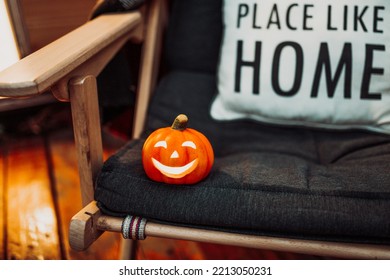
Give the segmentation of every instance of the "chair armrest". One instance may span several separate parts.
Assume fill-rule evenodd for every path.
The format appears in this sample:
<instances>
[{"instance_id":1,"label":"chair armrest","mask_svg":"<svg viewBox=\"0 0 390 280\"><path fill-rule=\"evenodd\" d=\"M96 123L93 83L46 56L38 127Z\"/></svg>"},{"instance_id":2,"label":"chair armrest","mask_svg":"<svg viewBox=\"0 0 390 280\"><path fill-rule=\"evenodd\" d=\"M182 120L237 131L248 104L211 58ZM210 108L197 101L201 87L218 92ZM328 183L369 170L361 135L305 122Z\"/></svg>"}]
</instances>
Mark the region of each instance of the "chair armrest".
<instances>
[{"instance_id":1,"label":"chair armrest","mask_svg":"<svg viewBox=\"0 0 390 280\"><path fill-rule=\"evenodd\" d=\"M136 12L110 15L104 15L92 20L41 49L28 56L6 69L0 72L0 96L11 97L26 97L39 94L47 90L51 87L58 81L74 70L88 60L121 38L128 36L136 31L141 22L141 13L137 11Z\"/></svg>"}]
</instances>

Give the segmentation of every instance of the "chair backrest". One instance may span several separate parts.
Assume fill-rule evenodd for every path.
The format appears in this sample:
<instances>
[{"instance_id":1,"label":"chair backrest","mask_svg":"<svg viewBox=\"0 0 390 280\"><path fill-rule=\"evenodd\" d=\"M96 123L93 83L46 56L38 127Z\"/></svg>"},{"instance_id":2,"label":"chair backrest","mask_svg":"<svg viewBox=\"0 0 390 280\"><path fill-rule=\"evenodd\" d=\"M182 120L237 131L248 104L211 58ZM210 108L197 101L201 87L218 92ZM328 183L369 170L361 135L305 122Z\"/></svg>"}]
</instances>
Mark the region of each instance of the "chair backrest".
<instances>
[{"instance_id":1,"label":"chair backrest","mask_svg":"<svg viewBox=\"0 0 390 280\"><path fill-rule=\"evenodd\" d=\"M167 32L166 43L166 56L168 67L173 70L198 71L212 73L216 72L218 63L222 33L222 0L189 0L187 1L174 1Z\"/></svg>"}]
</instances>

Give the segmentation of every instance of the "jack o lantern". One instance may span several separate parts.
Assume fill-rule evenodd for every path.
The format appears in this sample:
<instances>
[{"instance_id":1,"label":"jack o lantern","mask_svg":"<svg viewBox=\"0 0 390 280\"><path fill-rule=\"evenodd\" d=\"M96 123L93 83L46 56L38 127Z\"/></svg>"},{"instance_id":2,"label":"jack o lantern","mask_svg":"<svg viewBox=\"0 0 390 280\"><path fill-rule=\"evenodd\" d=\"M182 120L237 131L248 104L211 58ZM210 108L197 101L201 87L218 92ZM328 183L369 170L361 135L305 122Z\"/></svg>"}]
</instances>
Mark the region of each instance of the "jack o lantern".
<instances>
[{"instance_id":1,"label":"jack o lantern","mask_svg":"<svg viewBox=\"0 0 390 280\"><path fill-rule=\"evenodd\" d=\"M214 155L212 147L207 138L201 133L193 129L187 128L188 119L186 115L180 114L174 121L171 127L160 128L153 132L145 141L142 151L142 160L144 169L148 177L153 180L159 182L164 182L170 184L193 184L198 182L205 178L209 173L214 161Z\"/></svg>"}]
</instances>

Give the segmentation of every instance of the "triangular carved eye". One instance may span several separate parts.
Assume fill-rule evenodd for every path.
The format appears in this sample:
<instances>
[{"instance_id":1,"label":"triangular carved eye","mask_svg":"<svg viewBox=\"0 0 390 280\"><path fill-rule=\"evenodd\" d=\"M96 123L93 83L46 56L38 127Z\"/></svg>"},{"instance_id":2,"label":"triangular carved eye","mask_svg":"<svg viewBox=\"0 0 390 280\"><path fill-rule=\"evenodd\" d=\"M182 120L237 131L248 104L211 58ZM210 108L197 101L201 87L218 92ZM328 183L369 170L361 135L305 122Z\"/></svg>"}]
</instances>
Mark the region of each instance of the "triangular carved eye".
<instances>
[{"instance_id":1,"label":"triangular carved eye","mask_svg":"<svg viewBox=\"0 0 390 280\"><path fill-rule=\"evenodd\" d=\"M182 143L182 146L185 147L190 147L194 149L196 149L196 144L192 141L186 141Z\"/></svg>"},{"instance_id":2,"label":"triangular carved eye","mask_svg":"<svg viewBox=\"0 0 390 280\"><path fill-rule=\"evenodd\" d=\"M164 147L166 150L167 146L167 142L164 140L160 141L158 141L154 146L155 148L160 147Z\"/></svg>"}]
</instances>

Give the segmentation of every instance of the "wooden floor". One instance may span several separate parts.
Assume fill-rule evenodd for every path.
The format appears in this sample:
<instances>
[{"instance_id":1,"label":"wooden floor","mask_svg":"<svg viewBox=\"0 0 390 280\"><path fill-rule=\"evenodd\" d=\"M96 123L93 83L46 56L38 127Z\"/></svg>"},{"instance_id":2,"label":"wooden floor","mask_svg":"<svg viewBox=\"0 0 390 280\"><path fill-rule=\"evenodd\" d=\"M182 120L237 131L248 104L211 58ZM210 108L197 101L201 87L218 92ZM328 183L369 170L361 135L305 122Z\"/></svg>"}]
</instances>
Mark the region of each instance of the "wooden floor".
<instances>
[{"instance_id":1,"label":"wooden floor","mask_svg":"<svg viewBox=\"0 0 390 280\"><path fill-rule=\"evenodd\" d=\"M18 132L9 131L0 128L0 226L0 259L118 259L121 239L120 234L114 233L106 233L85 252L75 252L68 246L68 227L70 219L81 207L75 148L73 142L73 137L69 113L66 107L44 109L17 124L12 124ZM148 238L138 244L136 254L137 259L316 259L316 257L241 248L230 246L221 246L203 243L167 240L156 238ZM121 146L124 142L124 138L118 138L108 124L104 133L103 141L106 158Z\"/></svg>"}]
</instances>

